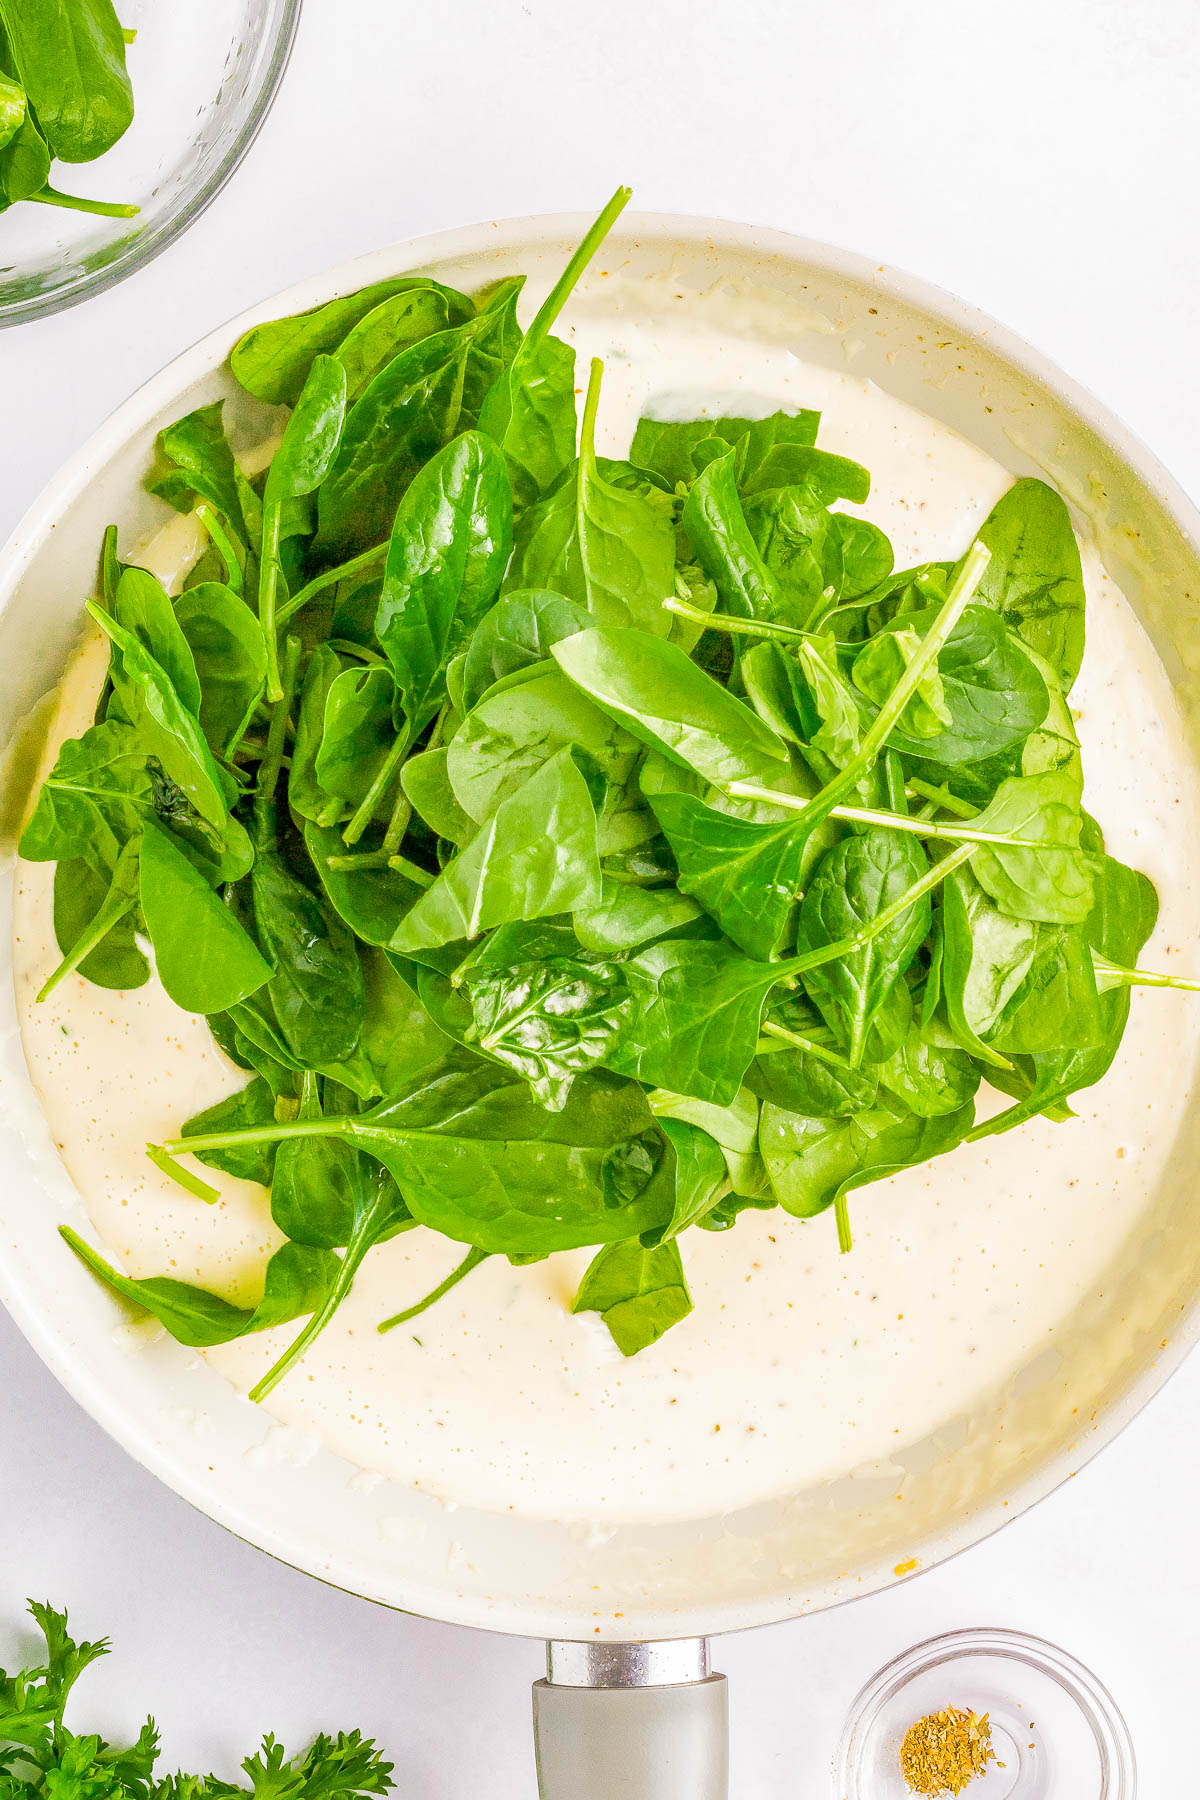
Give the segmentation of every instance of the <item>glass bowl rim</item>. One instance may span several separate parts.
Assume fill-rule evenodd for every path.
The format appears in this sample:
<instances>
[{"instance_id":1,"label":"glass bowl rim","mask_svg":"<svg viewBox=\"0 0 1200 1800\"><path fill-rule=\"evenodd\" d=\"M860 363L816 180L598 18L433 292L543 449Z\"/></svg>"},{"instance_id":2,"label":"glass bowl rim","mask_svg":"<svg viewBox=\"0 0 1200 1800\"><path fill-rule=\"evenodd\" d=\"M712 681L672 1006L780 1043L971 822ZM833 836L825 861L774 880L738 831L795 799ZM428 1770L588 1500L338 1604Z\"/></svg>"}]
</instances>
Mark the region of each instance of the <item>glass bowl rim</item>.
<instances>
[{"instance_id":1,"label":"glass bowl rim","mask_svg":"<svg viewBox=\"0 0 1200 1800\"><path fill-rule=\"evenodd\" d=\"M235 172L258 135L274 103L294 47L304 0L280 0L280 15L266 70L236 137L202 185L182 205L144 233L132 239L127 250L97 272L83 271L51 292L6 304L0 301L0 330L59 313L115 286L145 266L180 237L206 211Z\"/></svg>"},{"instance_id":2,"label":"glass bowl rim","mask_svg":"<svg viewBox=\"0 0 1200 1800\"><path fill-rule=\"evenodd\" d=\"M915 1677L959 1656L989 1655L1007 1658L1052 1680L1075 1704L1093 1734L1100 1763L1102 1786L1097 1800L1135 1800L1137 1788L1136 1754L1127 1721L1106 1685L1074 1655L1046 1639L1003 1627L967 1627L933 1636L903 1650L876 1671L858 1691L848 1710L834 1765L835 1800L858 1800L864 1740L859 1734L876 1719L882 1707Z\"/></svg>"}]
</instances>

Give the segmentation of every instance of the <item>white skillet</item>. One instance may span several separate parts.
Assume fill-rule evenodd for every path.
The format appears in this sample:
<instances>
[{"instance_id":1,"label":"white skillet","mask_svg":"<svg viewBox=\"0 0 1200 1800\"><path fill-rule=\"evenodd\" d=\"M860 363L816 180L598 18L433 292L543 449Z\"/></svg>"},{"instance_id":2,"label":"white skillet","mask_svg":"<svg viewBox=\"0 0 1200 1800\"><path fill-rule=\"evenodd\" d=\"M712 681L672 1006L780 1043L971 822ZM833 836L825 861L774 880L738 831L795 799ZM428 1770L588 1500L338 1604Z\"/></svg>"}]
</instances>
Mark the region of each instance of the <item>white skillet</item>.
<instances>
[{"instance_id":1,"label":"white skillet","mask_svg":"<svg viewBox=\"0 0 1200 1800\"><path fill-rule=\"evenodd\" d=\"M1023 1370L947 1444L935 1445L902 1488L852 1478L732 1517L618 1530L601 1543L570 1527L445 1507L414 1491L362 1481L345 1461L301 1442L240 1397L199 1357L166 1339L133 1354L120 1308L64 1251L55 1232L60 1221L90 1229L27 1080L10 983L3 984L3 1111L0 1121L0 1298L67 1389L131 1454L204 1512L271 1555L366 1598L443 1620L552 1639L551 1680L537 1695L542 1783L547 1800L715 1800L724 1793L724 1681L707 1676L705 1635L783 1619L864 1594L961 1551L1049 1492L1106 1443L1165 1381L1200 1333L1200 1215L1193 1144L1178 1144L1160 1193L1127 1244L1120 1275L1060 1325L1057 1368ZM634 276L666 273L683 294L729 278L770 289L787 313L799 354L863 376L947 424L1017 474L1042 474L1055 483L1143 621L1188 711L1200 669L1200 516L1158 464L1103 407L980 313L911 278L824 246L744 226L665 216L622 218L602 260ZM104 526L114 518L133 536L162 516L141 490L157 430L186 410L233 390L222 364L248 324L296 311L399 271L424 270L467 290L518 271L544 289L590 221L564 216L488 224L397 245L306 281L223 326L180 356L119 409L37 500L0 559L0 743L58 675L76 630Z\"/></svg>"}]
</instances>

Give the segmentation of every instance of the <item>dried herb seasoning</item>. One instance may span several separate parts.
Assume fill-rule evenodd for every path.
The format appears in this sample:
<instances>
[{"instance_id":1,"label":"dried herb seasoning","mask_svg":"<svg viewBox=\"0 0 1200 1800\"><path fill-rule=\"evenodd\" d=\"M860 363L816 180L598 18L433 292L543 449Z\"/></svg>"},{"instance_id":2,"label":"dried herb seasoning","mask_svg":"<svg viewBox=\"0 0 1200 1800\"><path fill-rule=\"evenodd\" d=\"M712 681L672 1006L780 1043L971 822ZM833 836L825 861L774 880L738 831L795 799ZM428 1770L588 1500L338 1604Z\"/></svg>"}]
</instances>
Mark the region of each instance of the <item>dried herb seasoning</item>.
<instances>
[{"instance_id":1,"label":"dried herb seasoning","mask_svg":"<svg viewBox=\"0 0 1200 1800\"><path fill-rule=\"evenodd\" d=\"M995 1762L1001 1767L993 1749L988 1715L978 1715L972 1710L950 1706L926 1716L909 1727L901 1744L900 1755L901 1772L912 1794L927 1797L960 1794L975 1777L985 1774L989 1763Z\"/></svg>"}]
</instances>

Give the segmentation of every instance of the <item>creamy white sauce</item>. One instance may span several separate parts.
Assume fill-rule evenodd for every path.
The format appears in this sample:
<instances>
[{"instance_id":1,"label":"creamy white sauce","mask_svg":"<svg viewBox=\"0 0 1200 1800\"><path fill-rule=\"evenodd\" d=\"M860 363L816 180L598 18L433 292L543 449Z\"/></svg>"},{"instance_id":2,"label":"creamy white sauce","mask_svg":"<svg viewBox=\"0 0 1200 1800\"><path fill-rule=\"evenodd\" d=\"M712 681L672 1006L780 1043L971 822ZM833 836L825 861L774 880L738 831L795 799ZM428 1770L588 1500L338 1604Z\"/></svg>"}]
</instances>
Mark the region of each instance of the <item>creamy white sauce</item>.
<instances>
[{"instance_id":1,"label":"creamy white sauce","mask_svg":"<svg viewBox=\"0 0 1200 1800\"><path fill-rule=\"evenodd\" d=\"M375 1323L426 1292L459 1260L462 1248L418 1230L372 1252L335 1322L268 1403L292 1442L324 1442L362 1468L466 1506L604 1523L711 1515L879 1465L975 1405L1048 1346L1073 1306L1096 1288L1153 1194L1185 1106L1200 1024L1200 1003L1183 994L1135 993L1132 1020L1115 1069L1077 1102L1078 1122L1033 1125L853 1195L854 1253L839 1257L831 1216L804 1225L777 1212L746 1214L728 1234L688 1233L683 1248L696 1311L658 1345L627 1362L597 1320L568 1312L587 1251L518 1270L492 1258L444 1302L410 1326L380 1338ZM58 959L50 919L51 868L18 865L14 959L26 1056L62 1155L112 1260L135 1276L165 1273L252 1300L277 1237L262 1189L204 1171L223 1191L218 1207L195 1202L145 1160L142 1149L245 1080L217 1051L203 1021L180 1014L157 985L113 995L72 976L41 1006L33 996ZM601 449L623 453L640 412L679 417L816 405L824 413L819 444L862 460L873 472L872 498L859 510L889 532L899 564L958 555L1010 478L999 465L944 427L864 381L802 361L691 298L687 310L617 282L576 317L581 376L591 353L606 356ZM1140 626L1092 553L1084 551L1089 598L1087 658L1072 700L1084 748L1088 803L1116 853L1155 879L1163 909L1143 963L1183 973L1192 963L1200 827L1194 773L1169 684ZM103 648L92 645L65 680L55 740L87 725L103 666ZM207 1353L244 1393L289 1340L287 1329Z\"/></svg>"}]
</instances>

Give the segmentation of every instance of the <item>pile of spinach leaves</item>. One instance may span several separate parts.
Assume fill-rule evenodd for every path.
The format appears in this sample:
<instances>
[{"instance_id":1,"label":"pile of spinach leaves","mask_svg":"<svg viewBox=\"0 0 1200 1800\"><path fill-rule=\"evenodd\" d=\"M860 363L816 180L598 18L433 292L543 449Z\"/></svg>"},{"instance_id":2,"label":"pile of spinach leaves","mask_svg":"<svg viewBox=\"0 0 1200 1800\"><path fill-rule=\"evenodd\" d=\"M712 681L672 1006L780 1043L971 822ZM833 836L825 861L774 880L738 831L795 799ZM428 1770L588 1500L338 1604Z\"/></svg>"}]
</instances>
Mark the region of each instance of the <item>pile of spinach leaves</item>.
<instances>
[{"instance_id":1,"label":"pile of spinach leaves","mask_svg":"<svg viewBox=\"0 0 1200 1800\"><path fill-rule=\"evenodd\" d=\"M105 155L128 129L133 117L133 100L125 53L135 34L123 31L110 0L0 0L0 213L22 200L113 217L132 217L140 210L135 206L86 198L64 192L50 182L52 162L85 163Z\"/></svg>"},{"instance_id":2,"label":"pile of spinach leaves","mask_svg":"<svg viewBox=\"0 0 1200 1800\"><path fill-rule=\"evenodd\" d=\"M266 475L247 480L227 443L218 403L166 429L155 492L206 522L212 545L175 600L106 539L94 617L111 641L110 672L93 727L63 746L21 842L26 858L53 859L60 969L118 989L148 980L147 939L166 993L208 1022L247 1084L150 1153L201 1200L217 1193L180 1155L265 1184L282 1238L253 1309L168 1277L134 1282L68 1231L77 1254L184 1343L202 1347L301 1319L301 1333L253 1392L263 1396L327 1323L374 1245L420 1226L460 1243L464 1260L435 1294L403 1306L381 1329L409 1319L489 1256L525 1262L584 1245L597 1249L575 1305L599 1313L627 1355L647 1346L692 1309L679 1243L686 1229L727 1230L746 1207L834 1213L847 1248L852 1189L1066 1104L1112 1063L1157 902L1150 882L1108 855L1083 805L1080 753L1068 699L1083 654L1084 588L1066 507L1041 481L1016 481L959 560L896 571L885 534L839 504L867 498L867 470L816 447L816 413L640 422L627 460L596 454L600 367L593 364L577 424L575 353L550 327L628 195L618 191L524 334L512 279L472 299L421 276L398 277L249 332L232 351L232 373L254 397L291 408ZM975 1094L984 1080L1013 1104L976 1125Z\"/></svg>"}]
</instances>

